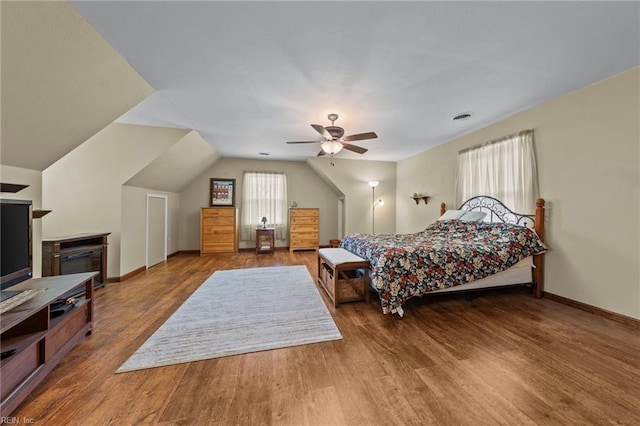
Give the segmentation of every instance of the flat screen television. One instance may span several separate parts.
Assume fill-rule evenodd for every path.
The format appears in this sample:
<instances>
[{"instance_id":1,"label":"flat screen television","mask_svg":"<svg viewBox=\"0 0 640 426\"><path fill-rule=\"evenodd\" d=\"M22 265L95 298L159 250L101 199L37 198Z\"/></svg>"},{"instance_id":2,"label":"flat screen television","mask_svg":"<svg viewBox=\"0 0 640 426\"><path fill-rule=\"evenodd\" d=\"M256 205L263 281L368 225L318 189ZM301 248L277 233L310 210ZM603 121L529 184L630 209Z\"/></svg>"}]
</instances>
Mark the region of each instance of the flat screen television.
<instances>
[{"instance_id":1,"label":"flat screen television","mask_svg":"<svg viewBox=\"0 0 640 426\"><path fill-rule=\"evenodd\" d=\"M32 200L18 200L0 199L0 288L4 289L23 281L32 278Z\"/></svg>"}]
</instances>

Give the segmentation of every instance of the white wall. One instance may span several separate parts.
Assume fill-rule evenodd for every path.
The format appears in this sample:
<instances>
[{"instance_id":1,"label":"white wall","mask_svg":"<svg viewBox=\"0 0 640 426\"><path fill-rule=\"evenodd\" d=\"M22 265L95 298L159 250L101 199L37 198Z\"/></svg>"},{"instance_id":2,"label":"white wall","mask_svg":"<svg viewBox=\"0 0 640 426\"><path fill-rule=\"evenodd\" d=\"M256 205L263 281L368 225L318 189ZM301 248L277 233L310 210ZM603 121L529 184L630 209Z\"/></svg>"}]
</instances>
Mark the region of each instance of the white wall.
<instances>
[{"instance_id":1,"label":"white wall","mask_svg":"<svg viewBox=\"0 0 640 426\"><path fill-rule=\"evenodd\" d=\"M370 181L378 181L379 185L375 190L376 199L383 198L384 205L375 209L375 234L394 233L396 229L396 162L353 160L334 158L334 166L325 158L314 157L307 160L308 164L322 176L344 194L344 234L373 232L373 213L372 190L368 183ZM408 198L400 201L414 203Z\"/></svg>"},{"instance_id":2,"label":"white wall","mask_svg":"<svg viewBox=\"0 0 640 426\"><path fill-rule=\"evenodd\" d=\"M122 186L122 218L121 233L120 272L121 276L146 265L146 234L147 194L163 195L167 197L167 254L169 255L178 251L178 228L179 194L129 186Z\"/></svg>"},{"instance_id":3,"label":"white wall","mask_svg":"<svg viewBox=\"0 0 640 426\"><path fill-rule=\"evenodd\" d=\"M32 200L32 210L50 210L42 207L42 172L38 171L2 165L0 167L0 182L29 185L28 187L16 193L2 193L2 198L6 199L27 200ZM40 277L42 272L42 264L41 260L42 252L42 223L47 220L48 215L40 219L33 219L32 224L32 265L33 277Z\"/></svg>"},{"instance_id":4,"label":"white wall","mask_svg":"<svg viewBox=\"0 0 640 426\"><path fill-rule=\"evenodd\" d=\"M546 256L545 291L635 318L640 317L640 67L628 71L517 114L507 119L399 162L397 186L398 210L396 222L399 233L417 231L438 217L440 202L454 203L457 152L467 147L529 128L533 128L539 171L540 195L547 200L547 241L551 251ZM401 202L407 192L424 192L435 198L428 206L417 209L413 202L405 204Z\"/></svg>"},{"instance_id":5,"label":"white wall","mask_svg":"<svg viewBox=\"0 0 640 426\"><path fill-rule=\"evenodd\" d=\"M43 223L43 237L57 237L81 233L110 232L108 254L108 277L118 277L122 275L120 265L121 254L120 250L122 206L122 185L187 133L189 129L176 129L124 124L111 124L48 168L43 173L43 204L55 211L48 216L49 220Z\"/></svg>"},{"instance_id":6,"label":"white wall","mask_svg":"<svg viewBox=\"0 0 640 426\"><path fill-rule=\"evenodd\" d=\"M199 250L199 220L200 208L209 206L209 198L210 178L236 178L236 207L242 208L242 183L244 171L259 171L282 172L287 174L288 192L287 196L289 205L295 201L299 207L320 207L320 245L328 245L330 239L338 238L338 195L305 163L288 161L236 159L224 158L219 160L211 167L191 182L180 192L179 245L180 250ZM241 241L240 248L246 248L255 247L255 242ZM288 247L288 241L276 240L276 247Z\"/></svg>"}]
</instances>

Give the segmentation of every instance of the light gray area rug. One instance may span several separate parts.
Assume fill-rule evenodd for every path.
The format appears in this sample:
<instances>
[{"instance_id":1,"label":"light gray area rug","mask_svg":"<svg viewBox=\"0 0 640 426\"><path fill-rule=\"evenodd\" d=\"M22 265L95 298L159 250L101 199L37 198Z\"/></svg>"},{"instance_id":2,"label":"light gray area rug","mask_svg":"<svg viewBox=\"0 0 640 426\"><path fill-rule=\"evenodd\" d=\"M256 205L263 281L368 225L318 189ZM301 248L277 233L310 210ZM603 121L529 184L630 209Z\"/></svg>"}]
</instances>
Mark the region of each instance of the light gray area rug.
<instances>
[{"instance_id":1,"label":"light gray area rug","mask_svg":"<svg viewBox=\"0 0 640 426\"><path fill-rule=\"evenodd\" d=\"M239 354L341 339L342 337L305 266L269 267L217 271L202 284L180 307L117 371L117 373Z\"/></svg>"}]
</instances>

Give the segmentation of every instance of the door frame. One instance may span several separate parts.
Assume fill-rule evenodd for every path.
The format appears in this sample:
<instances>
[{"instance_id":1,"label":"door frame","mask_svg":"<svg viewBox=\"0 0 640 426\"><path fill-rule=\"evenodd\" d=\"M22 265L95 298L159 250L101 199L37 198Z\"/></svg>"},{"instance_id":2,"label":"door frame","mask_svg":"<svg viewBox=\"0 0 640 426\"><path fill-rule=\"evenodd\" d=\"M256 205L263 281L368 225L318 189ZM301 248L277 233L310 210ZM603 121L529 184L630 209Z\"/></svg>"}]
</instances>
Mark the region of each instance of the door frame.
<instances>
[{"instance_id":1,"label":"door frame","mask_svg":"<svg viewBox=\"0 0 640 426\"><path fill-rule=\"evenodd\" d=\"M146 196L146 204L145 243L145 265L147 270L149 267L149 202L150 198L158 198L164 200L164 236L163 241L164 251L164 259L166 262L167 256L167 248L168 226L168 198L166 195L147 193Z\"/></svg>"}]
</instances>

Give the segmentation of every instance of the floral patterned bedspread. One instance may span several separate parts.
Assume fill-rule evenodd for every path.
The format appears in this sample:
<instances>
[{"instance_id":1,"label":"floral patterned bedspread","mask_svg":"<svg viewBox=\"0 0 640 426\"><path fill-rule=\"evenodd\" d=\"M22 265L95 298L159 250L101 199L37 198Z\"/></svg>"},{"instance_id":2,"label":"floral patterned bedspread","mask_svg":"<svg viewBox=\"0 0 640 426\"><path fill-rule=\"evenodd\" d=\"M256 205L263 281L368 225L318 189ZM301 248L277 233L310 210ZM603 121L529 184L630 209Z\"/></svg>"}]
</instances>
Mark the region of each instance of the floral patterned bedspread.
<instances>
[{"instance_id":1,"label":"floral patterned bedspread","mask_svg":"<svg viewBox=\"0 0 640 426\"><path fill-rule=\"evenodd\" d=\"M370 277L380 296L383 313L396 312L402 315L402 304L409 298L422 295L430 291L467 283L483 278L509 268L528 256L544 252L546 248L533 230L525 227L503 223L453 221L438 221L428 227L425 231L411 234L384 234L380 235L356 234L345 236L341 242L341 247L357 255L370 261Z\"/></svg>"}]
</instances>

